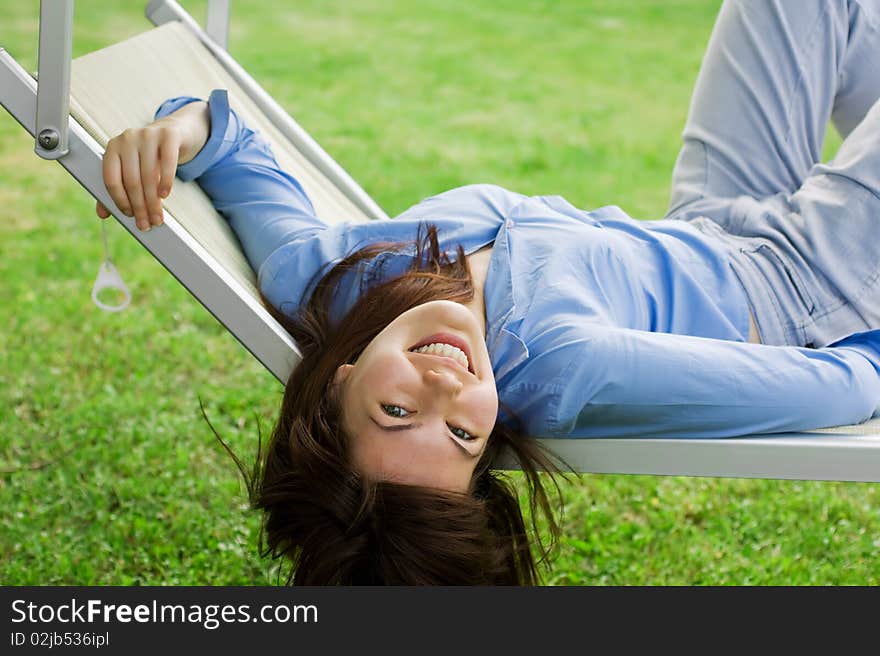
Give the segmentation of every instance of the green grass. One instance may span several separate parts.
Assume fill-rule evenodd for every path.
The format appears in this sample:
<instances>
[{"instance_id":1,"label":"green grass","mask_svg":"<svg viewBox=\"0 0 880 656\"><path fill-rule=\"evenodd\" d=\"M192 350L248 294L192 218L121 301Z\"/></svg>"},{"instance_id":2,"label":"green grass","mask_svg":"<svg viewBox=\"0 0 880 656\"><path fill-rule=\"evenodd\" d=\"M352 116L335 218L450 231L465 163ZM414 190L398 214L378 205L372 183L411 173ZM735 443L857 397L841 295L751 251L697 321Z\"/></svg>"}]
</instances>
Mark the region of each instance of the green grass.
<instances>
[{"instance_id":1,"label":"green grass","mask_svg":"<svg viewBox=\"0 0 880 656\"><path fill-rule=\"evenodd\" d=\"M119 314L102 313L88 296L103 253L92 199L56 164L38 160L24 132L4 111L0 118L0 470L0 548L0 582L7 584L85 584L235 585L277 583L274 569L255 555L257 517L247 512L236 471L199 415L201 397L219 430L240 454L254 453L258 418L268 428L280 399L281 387L222 327L115 224L108 225L113 258L133 292L131 308ZM719 2L699 0L667 2L538 1L500 4L484 0L411 2L308 0L271 10L272 3L235 0L229 49L392 216L435 192L466 183L493 182L527 194L560 194L582 208L615 203L637 218L662 217L690 92ZM546 580L554 584L876 584L880 580L878 486L862 484L585 475L566 485L565 538ZM138 3L93 0L76 4L76 54L102 47L148 28ZM36 68L37 4L0 0L0 43L30 69ZM200 19L206 3L183 2Z\"/></svg>"}]
</instances>

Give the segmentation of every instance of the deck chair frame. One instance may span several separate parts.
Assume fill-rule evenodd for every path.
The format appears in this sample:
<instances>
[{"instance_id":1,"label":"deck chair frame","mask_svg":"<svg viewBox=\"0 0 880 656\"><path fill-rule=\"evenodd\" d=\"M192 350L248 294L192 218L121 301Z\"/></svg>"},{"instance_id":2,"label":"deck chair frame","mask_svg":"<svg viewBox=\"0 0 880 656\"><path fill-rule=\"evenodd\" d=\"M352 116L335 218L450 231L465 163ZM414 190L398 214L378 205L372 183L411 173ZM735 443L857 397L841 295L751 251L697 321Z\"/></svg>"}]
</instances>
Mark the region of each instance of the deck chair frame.
<instances>
[{"instance_id":1,"label":"deck chair frame","mask_svg":"<svg viewBox=\"0 0 880 656\"><path fill-rule=\"evenodd\" d=\"M35 153L46 159L55 159L93 196L109 208L118 222L137 240L283 384L302 358L296 344L259 302L166 211L164 229L143 233L114 205L103 183L101 168L103 149L69 113L69 98L73 8L73 0L41 1L39 64L39 83L0 45L0 103L35 139ZM577 472L880 482L880 418L863 425L784 434L722 439L541 439L543 444ZM387 216L363 189L317 144L225 50L230 0L209 0L207 32L174 0L151 0L145 14L156 25L179 20L204 44L214 58L241 86L277 129L371 220L388 220ZM495 464L500 468L513 468L513 462L505 457Z\"/></svg>"}]
</instances>

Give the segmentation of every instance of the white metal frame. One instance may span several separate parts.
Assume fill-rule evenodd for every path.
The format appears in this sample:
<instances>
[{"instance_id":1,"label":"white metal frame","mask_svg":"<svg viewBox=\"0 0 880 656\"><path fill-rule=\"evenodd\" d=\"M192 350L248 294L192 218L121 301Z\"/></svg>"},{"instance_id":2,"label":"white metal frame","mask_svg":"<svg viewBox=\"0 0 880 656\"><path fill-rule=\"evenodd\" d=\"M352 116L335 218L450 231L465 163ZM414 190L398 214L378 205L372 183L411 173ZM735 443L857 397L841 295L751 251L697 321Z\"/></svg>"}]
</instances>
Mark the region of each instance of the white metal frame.
<instances>
[{"instance_id":1,"label":"white metal frame","mask_svg":"<svg viewBox=\"0 0 880 656\"><path fill-rule=\"evenodd\" d=\"M283 383L302 357L294 342L273 318L225 269L166 212L166 229L144 233L136 229L134 221L117 210L104 185L100 166L104 150L68 113L73 0L54 0L41 3L39 85L7 52L0 48L0 103L36 140L35 152L46 159L56 159L87 191L111 210L115 218L201 302L259 361ZM880 482L880 430L868 435L808 433L720 439L544 439L540 442L579 472ZM209 0L209 35L173 0L151 0L145 14L156 26L177 19L191 29L279 130L372 219L389 218L362 188L275 102L225 50L229 0ZM499 467L511 467L511 462L499 462Z\"/></svg>"},{"instance_id":2,"label":"white metal frame","mask_svg":"<svg viewBox=\"0 0 880 656\"><path fill-rule=\"evenodd\" d=\"M880 433L872 435L858 435L815 433L788 433L750 437L714 439L544 439L540 442L579 472L737 478L870 482L880 482Z\"/></svg>"},{"instance_id":3,"label":"white metal frame","mask_svg":"<svg viewBox=\"0 0 880 656\"><path fill-rule=\"evenodd\" d=\"M55 4L40 3L40 26L38 60L38 78L43 81L38 90L36 113L37 121L35 152L44 159L58 159L68 153L68 135L67 122L69 114L70 66L72 51L73 0L64 0Z\"/></svg>"},{"instance_id":4,"label":"white metal frame","mask_svg":"<svg viewBox=\"0 0 880 656\"><path fill-rule=\"evenodd\" d=\"M133 220L122 213L113 202L103 183L102 168L103 148L72 118L68 118L68 153L56 159L88 192L110 209L117 221L161 263L268 369L283 382L302 357L300 352L290 337L261 304L207 251L169 214L165 213L165 229L143 232L137 229ZM37 83L5 50L0 49L0 103L32 136L38 133L35 126L36 117Z\"/></svg>"}]
</instances>

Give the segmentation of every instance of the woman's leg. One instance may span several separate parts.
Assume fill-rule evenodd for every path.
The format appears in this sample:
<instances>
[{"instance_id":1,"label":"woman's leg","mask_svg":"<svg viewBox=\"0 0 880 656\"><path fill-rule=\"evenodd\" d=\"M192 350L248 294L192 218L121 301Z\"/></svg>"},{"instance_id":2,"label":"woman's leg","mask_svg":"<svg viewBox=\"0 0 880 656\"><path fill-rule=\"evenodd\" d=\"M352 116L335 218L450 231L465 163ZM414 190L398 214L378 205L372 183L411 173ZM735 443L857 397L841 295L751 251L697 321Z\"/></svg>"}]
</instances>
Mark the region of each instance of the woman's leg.
<instances>
[{"instance_id":1,"label":"woman's leg","mask_svg":"<svg viewBox=\"0 0 880 656\"><path fill-rule=\"evenodd\" d=\"M683 145L674 168L669 217L700 199L732 198L743 195L759 198L798 189L812 166L820 160L826 128L831 118L843 137L857 125L880 94L880 77L877 73L879 1L852 2L845 0L741 0L724 2L714 26L692 96L688 118L683 134Z\"/></svg>"},{"instance_id":2,"label":"woman's leg","mask_svg":"<svg viewBox=\"0 0 880 656\"><path fill-rule=\"evenodd\" d=\"M779 234L780 252L789 258L787 263L811 295L809 312L795 328L802 334L801 342L818 346L830 344L854 332L880 328L880 100L876 100L867 114L842 143L832 162L814 165L802 186L777 210L771 206L765 209L763 215L752 213L744 223L744 228L759 235L765 232L762 225ZM880 60L880 42L875 55Z\"/></svg>"},{"instance_id":3,"label":"woman's leg","mask_svg":"<svg viewBox=\"0 0 880 656\"><path fill-rule=\"evenodd\" d=\"M880 79L874 66L880 55L880 0L797 0L769 2L726 2L719 15L697 83L674 176L670 218L684 219L704 228L707 216L725 229L721 236L731 248L732 265L744 284L764 343L825 345L850 333L880 327L880 240L872 237L880 228L880 108L868 113L880 95ZM818 164L828 119L847 137L833 163L826 166Z\"/></svg>"}]
</instances>

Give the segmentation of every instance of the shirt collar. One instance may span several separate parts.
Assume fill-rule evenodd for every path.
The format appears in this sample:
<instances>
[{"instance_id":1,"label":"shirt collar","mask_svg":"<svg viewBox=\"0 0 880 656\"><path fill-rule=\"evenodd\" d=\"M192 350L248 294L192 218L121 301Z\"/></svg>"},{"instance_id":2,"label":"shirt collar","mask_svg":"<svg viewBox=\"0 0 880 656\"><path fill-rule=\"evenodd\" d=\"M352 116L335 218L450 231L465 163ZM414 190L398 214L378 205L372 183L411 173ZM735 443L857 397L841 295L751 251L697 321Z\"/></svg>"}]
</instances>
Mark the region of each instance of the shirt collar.
<instances>
[{"instance_id":1,"label":"shirt collar","mask_svg":"<svg viewBox=\"0 0 880 656\"><path fill-rule=\"evenodd\" d=\"M528 358L529 352L526 344L519 334L519 329L522 321L514 300L512 262L509 244L509 231L513 226L513 220L507 219L500 228L495 239L489 265L484 292L487 319L486 340L495 378L497 383Z\"/></svg>"}]
</instances>

